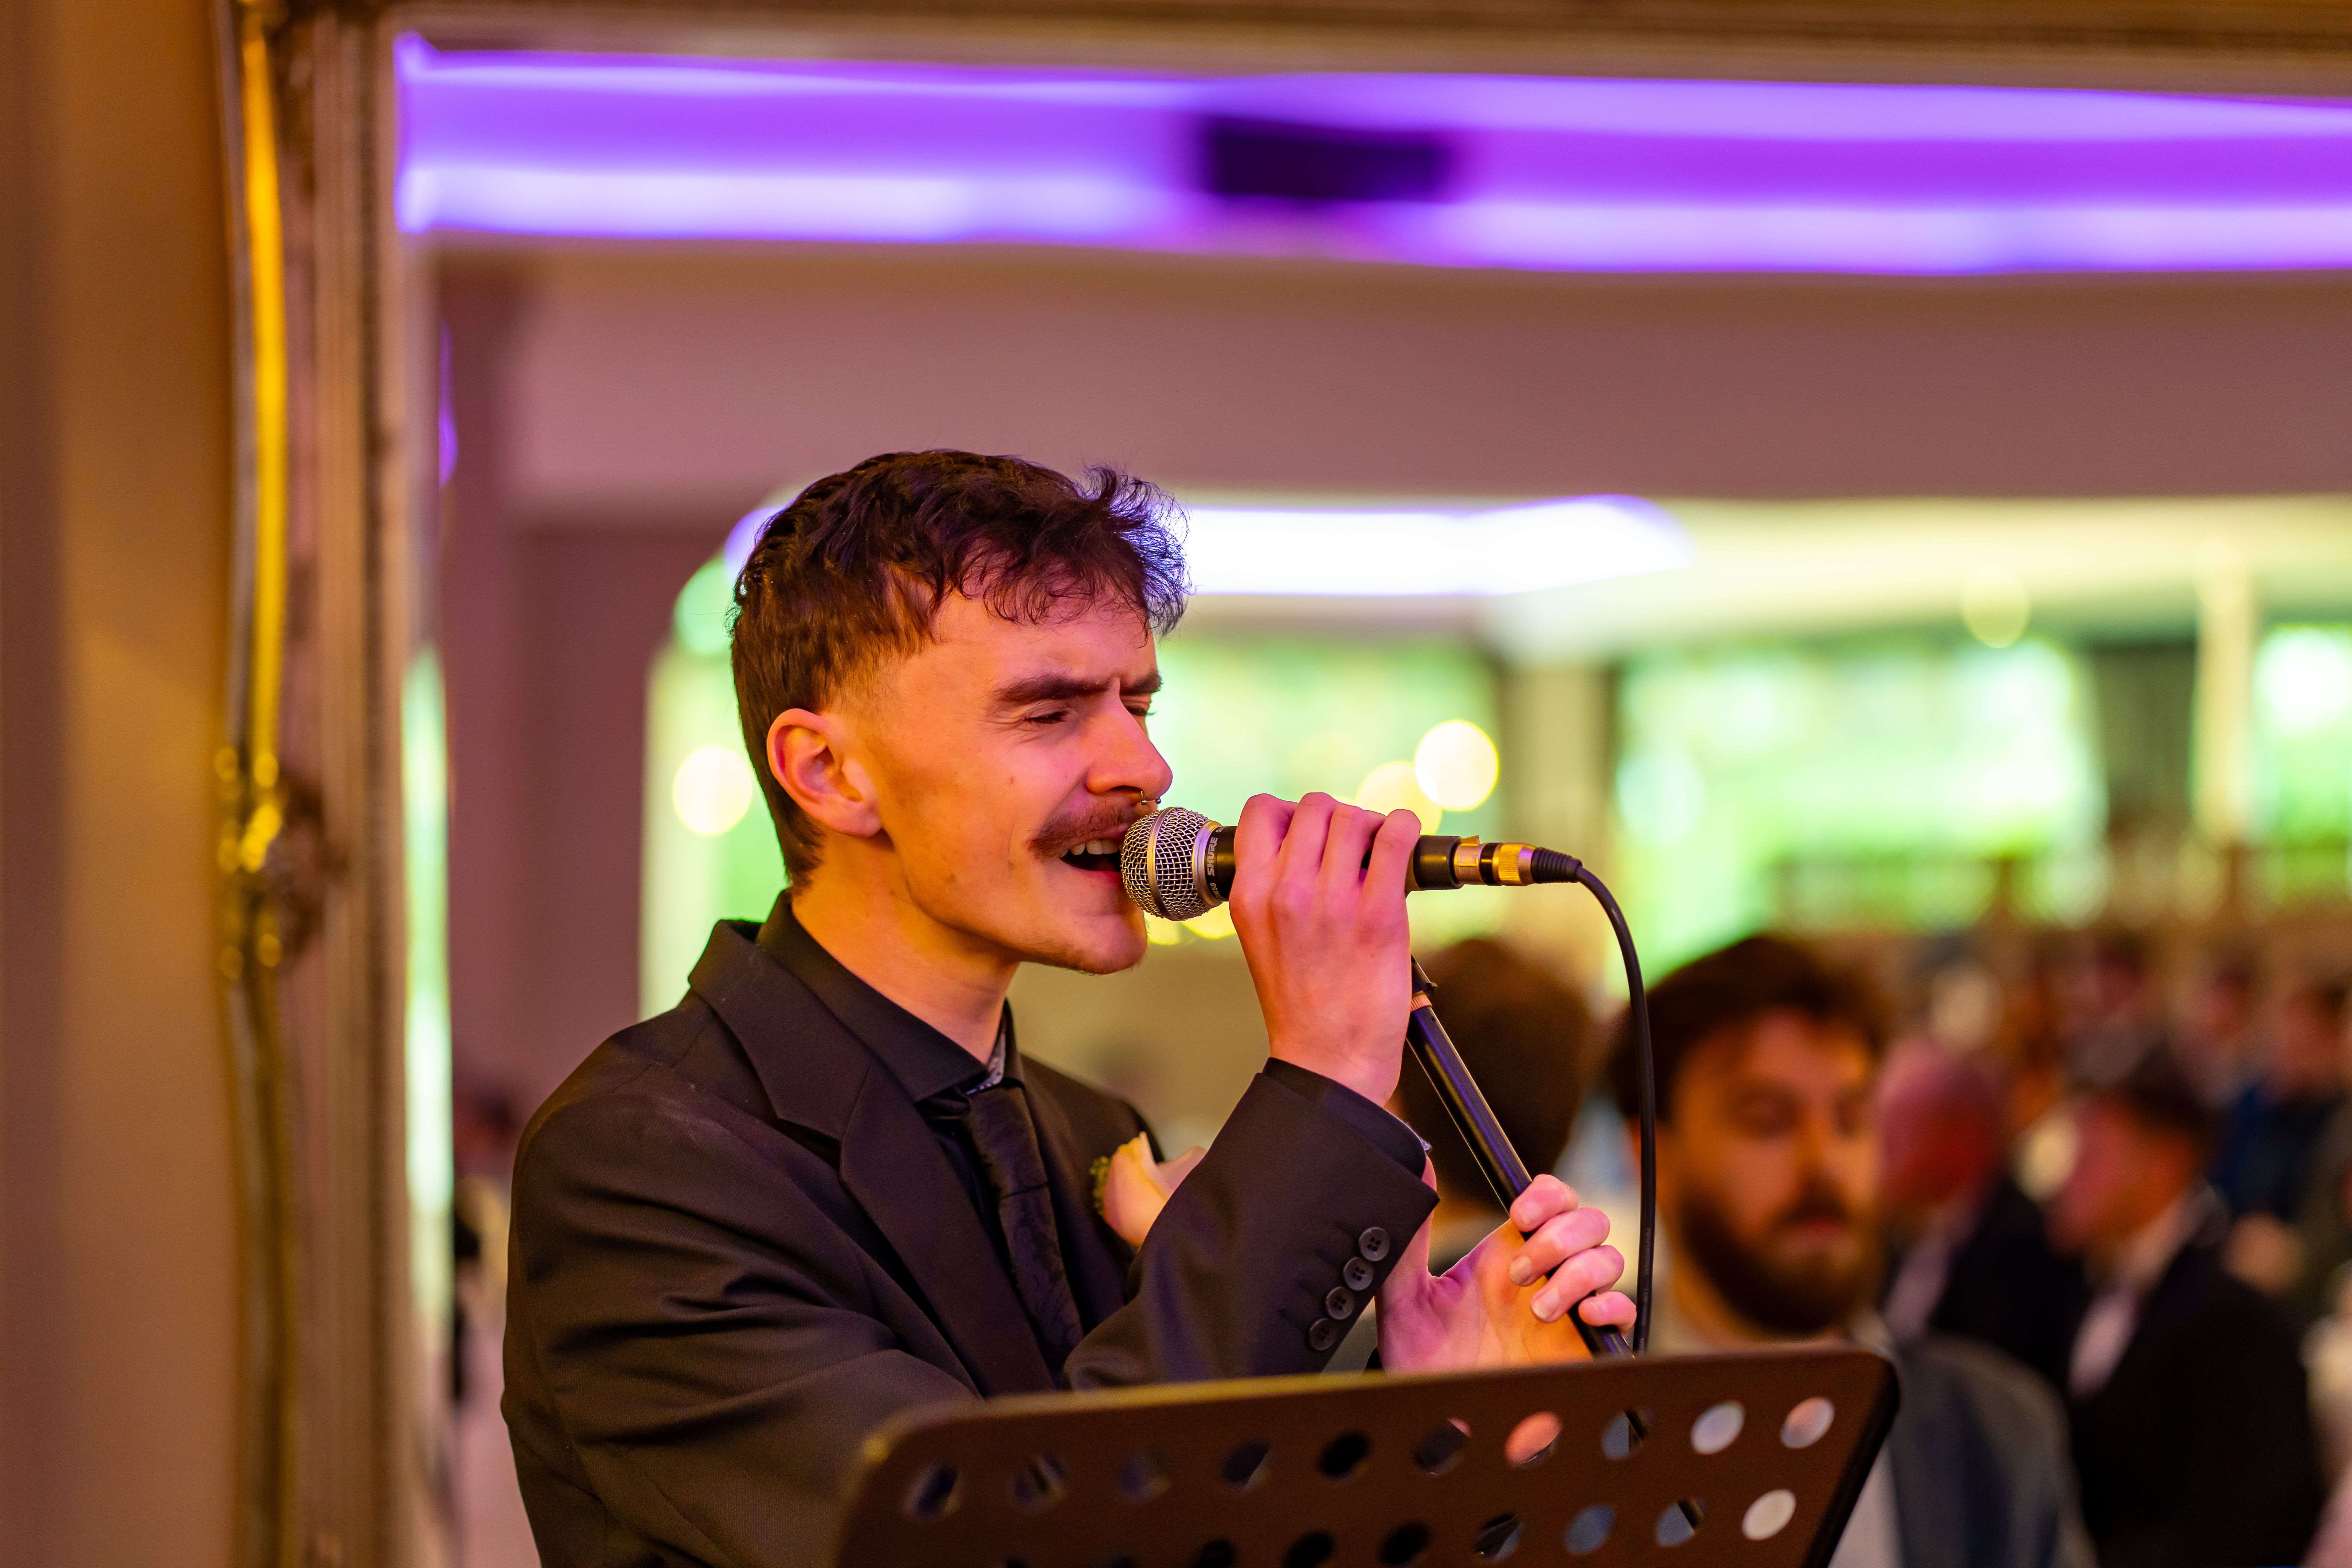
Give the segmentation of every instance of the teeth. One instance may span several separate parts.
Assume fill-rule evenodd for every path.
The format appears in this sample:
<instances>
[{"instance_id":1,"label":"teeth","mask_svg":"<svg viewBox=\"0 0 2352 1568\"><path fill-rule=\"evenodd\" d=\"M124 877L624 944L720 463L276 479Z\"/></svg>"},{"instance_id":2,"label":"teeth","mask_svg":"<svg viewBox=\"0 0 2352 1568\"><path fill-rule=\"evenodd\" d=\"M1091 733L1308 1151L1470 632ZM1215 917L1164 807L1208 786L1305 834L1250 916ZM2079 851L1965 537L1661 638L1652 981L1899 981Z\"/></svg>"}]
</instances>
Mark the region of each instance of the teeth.
<instances>
[{"instance_id":1,"label":"teeth","mask_svg":"<svg viewBox=\"0 0 2352 1568\"><path fill-rule=\"evenodd\" d=\"M1066 853L1065 858L1079 855L1110 857L1118 857L1120 847L1118 840L1097 839L1079 846Z\"/></svg>"}]
</instances>

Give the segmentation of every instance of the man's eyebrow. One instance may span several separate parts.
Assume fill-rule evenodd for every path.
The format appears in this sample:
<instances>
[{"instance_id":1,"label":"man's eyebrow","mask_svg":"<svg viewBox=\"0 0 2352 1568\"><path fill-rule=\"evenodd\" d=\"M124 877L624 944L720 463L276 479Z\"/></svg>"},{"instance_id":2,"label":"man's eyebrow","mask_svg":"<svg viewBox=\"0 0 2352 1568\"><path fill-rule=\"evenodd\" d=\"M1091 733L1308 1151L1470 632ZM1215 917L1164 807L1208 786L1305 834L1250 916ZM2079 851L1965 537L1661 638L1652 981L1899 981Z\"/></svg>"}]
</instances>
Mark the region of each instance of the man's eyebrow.
<instances>
[{"instance_id":1,"label":"man's eyebrow","mask_svg":"<svg viewBox=\"0 0 2352 1568\"><path fill-rule=\"evenodd\" d=\"M1088 679L1064 673L1046 673L1019 679L997 689L994 700L999 706L1016 707L1042 701L1068 700L1098 695L1108 689L1113 682L1108 679ZM1147 678L1124 687L1125 693L1145 696L1156 694L1161 687L1161 679L1156 668Z\"/></svg>"}]
</instances>

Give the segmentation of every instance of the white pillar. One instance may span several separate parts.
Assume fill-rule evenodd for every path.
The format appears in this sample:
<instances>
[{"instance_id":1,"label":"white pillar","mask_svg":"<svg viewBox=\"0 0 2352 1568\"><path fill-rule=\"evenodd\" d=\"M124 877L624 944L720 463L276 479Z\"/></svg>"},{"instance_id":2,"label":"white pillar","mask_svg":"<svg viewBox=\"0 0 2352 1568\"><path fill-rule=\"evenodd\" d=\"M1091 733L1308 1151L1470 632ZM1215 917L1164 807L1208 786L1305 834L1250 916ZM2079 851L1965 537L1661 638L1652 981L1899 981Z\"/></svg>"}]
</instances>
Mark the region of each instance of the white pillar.
<instances>
[{"instance_id":1,"label":"white pillar","mask_svg":"<svg viewBox=\"0 0 2352 1568\"><path fill-rule=\"evenodd\" d=\"M1504 816L1500 837L1557 848L1585 860L1605 879L1611 873L1608 806L1612 786L1612 672L1594 666L1545 666L1507 669L1503 682L1501 752ZM1614 987L1615 947L1604 918L1582 889L1563 888L1513 894L1504 935L1583 981Z\"/></svg>"},{"instance_id":2,"label":"white pillar","mask_svg":"<svg viewBox=\"0 0 2352 1568\"><path fill-rule=\"evenodd\" d=\"M2255 584L2242 553L2226 540L2215 539L2202 553L2198 584L2200 611L2195 698L2191 810L2199 834L2210 846L2225 848L2246 844L2252 832L2252 668L2261 620Z\"/></svg>"}]
</instances>

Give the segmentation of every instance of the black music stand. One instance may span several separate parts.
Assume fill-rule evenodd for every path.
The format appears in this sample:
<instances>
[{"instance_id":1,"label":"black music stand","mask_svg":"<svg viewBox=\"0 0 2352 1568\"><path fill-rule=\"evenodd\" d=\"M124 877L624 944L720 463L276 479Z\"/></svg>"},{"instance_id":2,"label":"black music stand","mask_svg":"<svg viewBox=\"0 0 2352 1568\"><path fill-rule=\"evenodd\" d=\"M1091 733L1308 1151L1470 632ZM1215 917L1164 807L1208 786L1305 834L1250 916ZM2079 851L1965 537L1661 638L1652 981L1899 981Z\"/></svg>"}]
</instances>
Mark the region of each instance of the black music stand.
<instances>
[{"instance_id":1,"label":"black music stand","mask_svg":"<svg viewBox=\"0 0 2352 1568\"><path fill-rule=\"evenodd\" d=\"M1304 1568L1512 1562L1600 1568L1639 1561L1760 1568L1820 1568L1828 1562L1894 1415L1899 1395L1892 1364L1865 1349L1819 1348L1749 1354L1598 1362L1465 1374L1312 1376L1019 1397L908 1414L867 1438L831 1561L840 1568ZM1506 1439L1522 1422L1548 1413L1559 1436L1526 1464L1507 1461Z\"/></svg>"}]
</instances>

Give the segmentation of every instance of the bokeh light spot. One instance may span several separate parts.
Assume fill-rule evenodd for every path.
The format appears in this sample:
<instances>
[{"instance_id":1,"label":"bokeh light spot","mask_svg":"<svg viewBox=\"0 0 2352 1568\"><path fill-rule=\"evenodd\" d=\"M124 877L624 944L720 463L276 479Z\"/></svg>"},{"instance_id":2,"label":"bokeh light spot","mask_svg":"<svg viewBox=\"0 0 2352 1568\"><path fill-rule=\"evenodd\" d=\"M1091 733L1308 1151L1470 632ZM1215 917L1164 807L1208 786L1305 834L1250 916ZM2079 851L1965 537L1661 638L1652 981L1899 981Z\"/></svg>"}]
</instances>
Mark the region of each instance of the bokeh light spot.
<instances>
[{"instance_id":1,"label":"bokeh light spot","mask_svg":"<svg viewBox=\"0 0 2352 1568\"><path fill-rule=\"evenodd\" d=\"M2274 632L2265 641L2258 658L2255 678L2259 700L2283 734L2298 738L2326 732L2352 716L2352 642L2332 628L2290 627Z\"/></svg>"},{"instance_id":2,"label":"bokeh light spot","mask_svg":"<svg viewBox=\"0 0 2352 1568\"><path fill-rule=\"evenodd\" d=\"M678 816L692 832L714 837L733 828L743 818L756 793L756 784L746 759L734 748L711 743L696 750L680 765L673 782L672 801Z\"/></svg>"},{"instance_id":3,"label":"bokeh light spot","mask_svg":"<svg viewBox=\"0 0 2352 1568\"><path fill-rule=\"evenodd\" d=\"M1418 816L1423 834L1437 832L1444 808L1422 788L1413 763L1395 761L1375 766L1360 785L1353 803L1361 807L1384 813L1408 808Z\"/></svg>"},{"instance_id":4,"label":"bokeh light spot","mask_svg":"<svg viewBox=\"0 0 2352 1568\"><path fill-rule=\"evenodd\" d=\"M1181 924L1196 935L1213 940L1233 935L1234 929L1230 905L1220 904Z\"/></svg>"},{"instance_id":5,"label":"bokeh light spot","mask_svg":"<svg viewBox=\"0 0 2352 1568\"><path fill-rule=\"evenodd\" d=\"M1415 752L1412 772L1422 794L1445 810L1470 811L1484 803L1494 789L1499 775L1499 759L1494 742L1475 724L1464 720L1452 720L1433 727L1423 738Z\"/></svg>"},{"instance_id":6,"label":"bokeh light spot","mask_svg":"<svg viewBox=\"0 0 2352 1568\"><path fill-rule=\"evenodd\" d=\"M1961 603L1962 618L1971 635L1983 644L1995 648L2008 648L2022 636L2031 617L2031 598L2026 587L2014 574L2000 567L1985 566L1971 574L1963 589Z\"/></svg>"}]
</instances>

